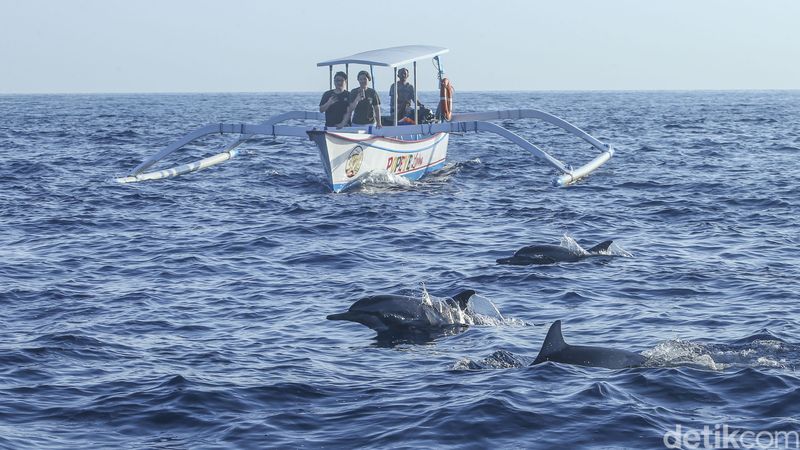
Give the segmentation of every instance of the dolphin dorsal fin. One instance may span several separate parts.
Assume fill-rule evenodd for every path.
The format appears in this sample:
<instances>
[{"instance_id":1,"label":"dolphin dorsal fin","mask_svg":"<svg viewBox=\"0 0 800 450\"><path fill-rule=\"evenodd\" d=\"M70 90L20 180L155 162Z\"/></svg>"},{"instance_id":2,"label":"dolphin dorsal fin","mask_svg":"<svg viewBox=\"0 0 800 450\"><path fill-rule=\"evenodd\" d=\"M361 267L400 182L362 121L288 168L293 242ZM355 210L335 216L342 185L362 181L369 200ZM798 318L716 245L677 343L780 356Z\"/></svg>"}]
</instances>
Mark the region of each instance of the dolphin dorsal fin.
<instances>
[{"instance_id":1,"label":"dolphin dorsal fin","mask_svg":"<svg viewBox=\"0 0 800 450\"><path fill-rule=\"evenodd\" d=\"M465 290L452 297L456 302L461 310L466 310L469 300L472 296L476 294L476 291L472 290Z\"/></svg>"},{"instance_id":2,"label":"dolphin dorsal fin","mask_svg":"<svg viewBox=\"0 0 800 450\"><path fill-rule=\"evenodd\" d=\"M592 254L594 253L598 253L607 251L609 247L613 242L613 240L607 240L602 242L587 250L587 252Z\"/></svg>"},{"instance_id":3,"label":"dolphin dorsal fin","mask_svg":"<svg viewBox=\"0 0 800 450\"><path fill-rule=\"evenodd\" d=\"M557 320L550 328L547 334L539 354L532 365L538 364L548 360L550 355L557 353L567 347L568 345L564 340L561 329L561 320Z\"/></svg>"},{"instance_id":4,"label":"dolphin dorsal fin","mask_svg":"<svg viewBox=\"0 0 800 450\"><path fill-rule=\"evenodd\" d=\"M562 324L561 320L557 320L551 326L547 334L543 345L543 349L546 345L548 350L551 352L558 351L562 349L567 346L563 336L561 328Z\"/></svg>"}]
</instances>

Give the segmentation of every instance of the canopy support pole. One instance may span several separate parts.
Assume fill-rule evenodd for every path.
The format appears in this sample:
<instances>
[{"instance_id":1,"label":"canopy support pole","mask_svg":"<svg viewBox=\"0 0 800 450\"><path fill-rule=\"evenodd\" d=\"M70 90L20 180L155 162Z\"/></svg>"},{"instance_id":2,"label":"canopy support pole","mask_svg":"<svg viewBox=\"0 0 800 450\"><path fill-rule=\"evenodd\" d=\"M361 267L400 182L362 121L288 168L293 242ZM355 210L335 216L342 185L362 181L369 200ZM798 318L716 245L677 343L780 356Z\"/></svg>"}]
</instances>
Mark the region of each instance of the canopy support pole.
<instances>
[{"instance_id":1,"label":"canopy support pole","mask_svg":"<svg viewBox=\"0 0 800 450\"><path fill-rule=\"evenodd\" d=\"M393 102L394 122L394 126L397 126L399 113L398 108L398 81L397 83L398 75L398 71L397 67L394 67L394 73L393 94Z\"/></svg>"},{"instance_id":2,"label":"canopy support pole","mask_svg":"<svg viewBox=\"0 0 800 450\"><path fill-rule=\"evenodd\" d=\"M414 101L414 120L415 124L419 122L418 117L418 113L419 107L418 98L417 91L418 93L417 74L417 62L415 61L413 62L414 82L414 92L415 96Z\"/></svg>"}]
</instances>

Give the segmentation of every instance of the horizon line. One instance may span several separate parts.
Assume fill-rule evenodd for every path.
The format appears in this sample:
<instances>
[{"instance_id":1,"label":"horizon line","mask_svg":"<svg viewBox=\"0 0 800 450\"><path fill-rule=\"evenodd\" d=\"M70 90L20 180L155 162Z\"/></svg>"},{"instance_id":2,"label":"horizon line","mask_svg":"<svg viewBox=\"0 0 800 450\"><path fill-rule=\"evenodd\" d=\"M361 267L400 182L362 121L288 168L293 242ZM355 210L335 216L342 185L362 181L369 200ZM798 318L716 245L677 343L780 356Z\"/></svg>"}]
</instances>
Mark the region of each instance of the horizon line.
<instances>
[{"instance_id":1,"label":"horizon line","mask_svg":"<svg viewBox=\"0 0 800 450\"><path fill-rule=\"evenodd\" d=\"M466 93L573 93L584 92L629 93L690 92L787 92L800 91L800 88L675 88L655 88L651 89L548 89L526 90L460 90L455 92ZM288 90L284 91L73 91L69 92L65 91L47 92L43 91L31 92L0 92L0 96L49 95L198 95L203 94L210 95L233 94L316 94L328 90L300 91L293 91ZM437 94L436 90L424 90L417 92Z\"/></svg>"}]
</instances>

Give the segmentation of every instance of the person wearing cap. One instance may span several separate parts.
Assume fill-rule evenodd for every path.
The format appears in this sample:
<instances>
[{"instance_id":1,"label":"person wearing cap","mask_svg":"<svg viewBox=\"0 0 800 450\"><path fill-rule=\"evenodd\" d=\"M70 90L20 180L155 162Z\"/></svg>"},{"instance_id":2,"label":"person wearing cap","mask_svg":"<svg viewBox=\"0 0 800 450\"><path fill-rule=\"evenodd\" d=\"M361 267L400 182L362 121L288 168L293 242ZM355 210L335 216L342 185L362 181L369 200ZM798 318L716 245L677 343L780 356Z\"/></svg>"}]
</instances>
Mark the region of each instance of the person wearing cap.
<instances>
[{"instance_id":1,"label":"person wearing cap","mask_svg":"<svg viewBox=\"0 0 800 450\"><path fill-rule=\"evenodd\" d=\"M397 73L398 80L397 83L397 105L404 105L408 102L414 102L415 96L414 86L407 82L409 72L407 68L400 68ZM392 85L389 90L390 102L390 117L394 118L395 104L394 98L395 92L395 84ZM401 114L398 119L402 118L403 109L399 109Z\"/></svg>"},{"instance_id":2,"label":"person wearing cap","mask_svg":"<svg viewBox=\"0 0 800 450\"><path fill-rule=\"evenodd\" d=\"M326 123L326 127L335 127L339 128L348 125L349 115L347 115L349 104L350 95L347 89L347 73L340 71L334 75L334 82L335 88L323 93L319 106L319 111L325 113Z\"/></svg>"},{"instance_id":3,"label":"person wearing cap","mask_svg":"<svg viewBox=\"0 0 800 450\"><path fill-rule=\"evenodd\" d=\"M370 74L366 71L361 70L358 74L357 78L360 86L354 89L350 92L350 106L347 113L348 118L352 112L352 123L355 125L370 125L374 124L381 128L380 101L379 96L375 90L367 86L371 78Z\"/></svg>"}]
</instances>

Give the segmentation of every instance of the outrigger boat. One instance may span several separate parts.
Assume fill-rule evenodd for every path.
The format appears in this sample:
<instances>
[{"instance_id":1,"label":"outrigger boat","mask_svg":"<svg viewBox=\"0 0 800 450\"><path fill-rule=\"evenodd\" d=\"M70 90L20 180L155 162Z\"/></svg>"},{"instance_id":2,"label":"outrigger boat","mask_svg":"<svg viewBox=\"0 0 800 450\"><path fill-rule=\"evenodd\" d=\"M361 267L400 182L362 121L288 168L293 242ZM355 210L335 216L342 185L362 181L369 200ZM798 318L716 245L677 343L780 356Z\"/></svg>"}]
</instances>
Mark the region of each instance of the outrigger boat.
<instances>
[{"instance_id":1,"label":"outrigger boat","mask_svg":"<svg viewBox=\"0 0 800 450\"><path fill-rule=\"evenodd\" d=\"M483 132L494 133L518 145L560 172L554 181L556 186L567 186L593 172L613 155L615 149L564 120L546 112L530 109L456 113L452 114L452 90L448 79L444 77L440 56L448 52L447 48L431 46L413 45L374 50L321 62L316 65L329 67L331 87L334 65L344 65L347 73L351 64L368 65L372 74L374 67L388 67L394 70L394 81L401 66L413 65L413 83L416 87L417 61L433 59L439 81L441 97L435 120L427 122L418 116L420 104L415 97L415 125L398 125L396 116L391 125L381 127L369 126L352 126L339 129L317 125L303 126L280 124L288 120L312 120L324 122L324 114L314 111L292 111L274 116L258 124L210 124L189 133L135 167L128 176L117 178L117 182L126 183L167 178L207 168L219 164L236 156L239 146L258 135L308 138L318 146L328 184L334 192L339 192L360 184L364 177L374 171L384 171L414 180L444 167L450 133ZM552 156L542 149L490 120L538 119L555 126L587 142L601 153L576 170ZM212 156L168 169L146 172L154 164L173 152L202 137L217 134L239 134L238 138Z\"/></svg>"}]
</instances>

